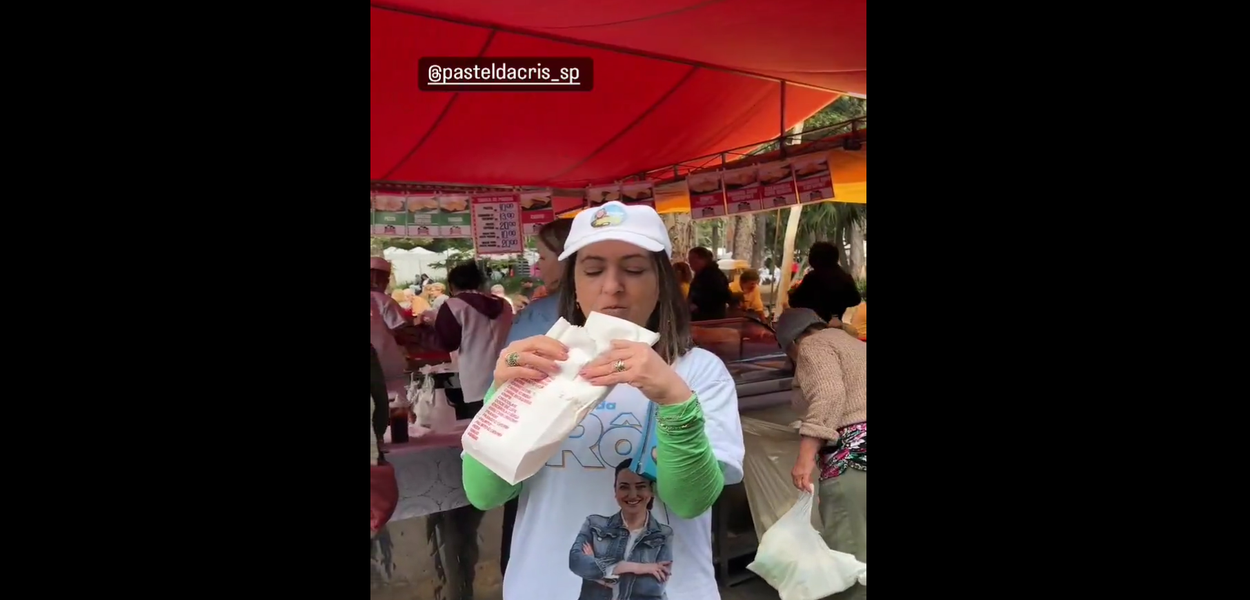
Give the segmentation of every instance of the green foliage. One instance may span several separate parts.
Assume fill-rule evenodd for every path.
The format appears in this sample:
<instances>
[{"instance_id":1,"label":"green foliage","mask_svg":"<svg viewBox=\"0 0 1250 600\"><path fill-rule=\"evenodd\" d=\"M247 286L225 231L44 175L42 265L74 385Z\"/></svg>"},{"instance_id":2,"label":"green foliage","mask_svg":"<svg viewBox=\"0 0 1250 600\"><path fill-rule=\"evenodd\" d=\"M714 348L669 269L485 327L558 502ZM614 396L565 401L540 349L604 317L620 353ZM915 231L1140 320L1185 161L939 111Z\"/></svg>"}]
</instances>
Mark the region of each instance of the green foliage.
<instances>
[{"instance_id":1,"label":"green foliage","mask_svg":"<svg viewBox=\"0 0 1250 600\"><path fill-rule=\"evenodd\" d=\"M371 245L379 249L388 248L394 248L408 250L418 247L424 248L433 252L443 252L449 250L454 250L462 252L473 249L473 241L469 239L442 239L420 238L407 238L371 237Z\"/></svg>"},{"instance_id":2,"label":"green foliage","mask_svg":"<svg viewBox=\"0 0 1250 600\"><path fill-rule=\"evenodd\" d=\"M830 126L866 116L866 99L861 99L848 96L842 96L804 121L803 126L805 132L802 137L802 142L808 142L830 136L850 132L850 126L838 127L831 127L827 130L805 133L808 131ZM771 142L754 152L758 154L770 152L777 149L777 142Z\"/></svg>"},{"instance_id":3,"label":"green foliage","mask_svg":"<svg viewBox=\"0 0 1250 600\"><path fill-rule=\"evenodd\" d=\"M867 300L867 285L866 278L862 279L857 279L856 284L862 300L866 302Z\"/></svg>"},{"instance_id":4,"label":"green foliage","mask_svg":"<svg viewBox=\"0 0 1250 600\"><path fill-rule=\"evenodd\" d=\"M829 126L866 116L866 99L855 98L848 96L842 96L818 112L804 122L804 130L807 131ZM802 141L806 142L851 131L849 127L834 128L809 134L804 134Z\"/></svg>"}]
</instances>

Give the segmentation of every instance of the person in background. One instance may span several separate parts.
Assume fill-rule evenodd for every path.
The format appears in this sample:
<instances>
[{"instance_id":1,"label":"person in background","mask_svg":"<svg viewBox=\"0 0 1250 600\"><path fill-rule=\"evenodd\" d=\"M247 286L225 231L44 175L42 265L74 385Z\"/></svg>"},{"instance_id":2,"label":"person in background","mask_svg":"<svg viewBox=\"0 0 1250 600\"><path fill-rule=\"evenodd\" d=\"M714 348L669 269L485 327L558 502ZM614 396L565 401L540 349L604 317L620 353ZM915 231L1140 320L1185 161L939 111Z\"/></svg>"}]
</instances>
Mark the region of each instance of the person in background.
<instances>
[{"instance_id":1,"label":"person in background","mask_svg":"<svg viewBox=\"0 0 1250 600\"><path fill-rule=\"evenodd\" d=\"M507 340L508 345L535 335L545 335L559 318L559 294L563 271L559 256L565 250L565 243L574 219L557 219L543 225L538 232L537 248L539 257L537 267L546 279L546 284L541 289L546 297L540 297L537 293L527 308L517 315ZM512 535L516 519L518 504L517 499L513 498L504 504L502 543L500 558L501 573L505 573L511 554ZM547 295L546 290L552 291L555 295Z\"/></svg>"},{"instance_id":2,"label":"person in background","mask_svg":"<svg viewBox=\"0 0 1250 600\"><path fill-rule=\"evenodd\" d=\"M491 385L493 366L505 344L512 326L513 315L508 300L480 292L485 283L486 276L475 263L464 263L453 268L447 275L452 294L437 311L431 325L422 328L425 334L422 344L448 352L457 351L459 355L459 377L465 405L456 406L457 420L471 418L482 408L484 399ZM471 598L479 554L478 531L484 513L471 506L459 508L429 515L426 529L438 529L451 538L449 552L458 562L459 575L451 585L460 593L448 592L452 598Z\"/></svg>"},{"instance_id":3,"label":"person in background","mask_svg":"<svg viewBox=\"0 0 1250 600\"><path fill-rule=\"evenodd\" d=\"M855 328L858 338L863 341L866 341L866 289L863 295L863 302L857 308L852 318L851 325ZM866 265L861 272L866 280Z\"/></svg>"},{"instance_id":4,"label":"person in background","mask_svg":"<svg viewBox=\"0 0 1250 600\"><path fill-rule=\"evenodd\" d=\"M731 300L728 278L721 272L711 251L703 247L697 247L690 250L687 257L688 262L694 273L688 296L692 320L697 321L720 319L725 318L727 306Z\"/></svg>"},{"instance_id":5,"label":"person in background","mask_svg":"<svg viewBox=\"0 0 1250 600\"><path fill-rule=\"evenodd\" d=\"M458 351L460 370L459 375L466 405L480 403L490 385L491 377L489 371L506 341L512 325L512 314L508 300L480 292L485 282L485 276L474 263L464 263L454 268L447 274L452 293L436 312L423 334L423 344L447 352Z\"/></svg>"},{"instance_id":6,"label":"person in background","mask_svg":"<svg viewBox=\"0 0 1250 600\"><path fill-rule=\"evenodd\" d=\"M401 341L407 341L414 329L411 320L395 300L385 293L390 274L390 264L384 258L372 257L371 265L371 344L378 356L389 396L402 398L406 396L407 378L405 374L407 367L406 355L401 346Z\"/></svg>"},{"instance_id":7,"label":"person in background","mask_svg":"<svg viewBox=\"0 0 1250 600\"><path fill-rule=\"evenodd\" d=\"M831 327L811 309L793 308L782 313L777 325L777 340L796 364L793 386L792 406L801 417L799 432L801 439L800 450L792 471L792 482L800 491L808 491L812 472L819 469L819 507L823 525L822 536L830 549L855 555L857 560L866 563L866 345L839 328ZM831 597L839 600L866 598L866 587L856 586Z\"/></svg>"},{"instance_id":8,"label":"person in background","mask_svg":"<svg viewBox=\"0 0 1250 600\"><path fill-rule=\"evenodd\" d=\"M445 289L444 284L430 281L425 288L425 292L432 310L438 310L446 300Z\"/></svg>"},{"instance_id":9,"label":"person in background","mask_svg":"<svg viewBox=\"0 0 1250 600\"><path fill-rule=\"evenodd\" d=\"M408 308L411 315L418 317L425 312L432 309L428 301L421 295L410 290L404 290L404 294L405 302L409 304Z\"/></svg>"},{"instance_id":10,"label":"person in background","mask_svg":"<svg viewBox=\"0 0 1250 600\"><path fill-rule=\"evenodd\" d=\"M683 261L678 261L674 263L674 267L681 289L683 298L688 298L691 283L693 279L693 273L689 264Z\"/></svg>"},{"instance_id":11,"label":"person in background","mask_svg":"<svg viewBox=\"0 0 1250 600\"><path fill-rule=\"evenodd\" d=\"M508 296L503 285L496 284L491 287L491 294L508 302L509 307L514 315L516 314L517 310L516 306Z\"/></svg>"},{"instance_id":12,"label":"person in background","mask_svg":"<svg viewBox=\"0 0 1250 600\"><path fill-rule=\"evenodd\" d=\"M372 458L374 464L380 464L384 462L381 443L390 420L389 415L389 403L387 383L377 350L371 346L370 394L371 398L371 416L374 448Z\"/></svg>"},{"instance_id":13,"label":"person in background","mask_svg":"<svg viewBox=\"0 0 1250 600\"><path fill-rule=\"evenodd\" d=\"M767 257L764 262L764 268L761 274L761 283L766 286L780 285L781 279L780 267L776 266L772 257Z\"/></svg>"},{"instance_id":14,"label":"person in background","mask_svg":"<svg viewBox=\"0 0 1250 600\"><path fill-rule=\"evenodd\" d=\"M851 322L851 325L854 329L858 338L862 341L866 341L866 300L857 307L857 308Z\"/></svg>"},{"instance_id":15,"label":"person in background","mask_svg":"<svg viewBox=\"0 0 1250 600\"><path fill-rule=\"evenodd\" d=\"M761 320L765 320L764 305L762 299L760 287L760 273L754 269L748 269L739 275L738 280L730 284L730 294L742 294L741 304L743 310Z\"/></svg>"},{"instance_id":16,"label":"person in background","mask_svg":"<svg viewBox=\"0 0 1250 600\"><path fill-rule=\"evenodd\" d=\"M468 454L464 455L462 481L467 499L484 511L519 497L514 549L504 582L502 600L569 599L578 597L584 580L570 573L570 540L580 529L588 514L611 514L620 508L604 491L614 486L615 470L633 452L615 436L637 432L630 427L592 431L591 426L637 422L638 416L655 410L658 464L652 517L673 529L673 567L663 590L670 600L717 600L721 597L713 563L711 508L726 486L742 482L744 449L737 394L732 377L721 358L692 344L689 313L684 309L671 259L672 248L666 225L652 207L611 201L575 216L564 250L558 314L574 325L584 325L589 315L599 312L660 333L656 345L618 341L579 372L590 385L605 387L607 394L592 415L554 451L548 465L523 482L512 486ZM559 369L556 362L569 359L567 348L552 338L537 334L510 344L499 356L494 374L494 391L513 379L538 380ZM606 580L611 562L598 562Z\"/></svg>"},{"instance_id":17,"label":"person in background","mask_svg":"<svg viewBox=\"0 0 1250 600\"><path fill-rule=\"evenodd\" d=\"M810 308L828 322L835 318L841 319L848 308L859 305L861 301L854 279L838 265L839 249L827 242L818 242L813 244L809 252L809 262L812 270L804 276L802 282L789 296L789 306L793 308Z\"/></svg>"},{"instance_id":18,"label":"person in background","mask_svg":"<svg viewBox=\"0 0 1250 600\"><path fill-rule=\"evenodd\" d=\"M515 308L516 312L519 313L527 307L530 301L527 297L522 294L514 294L508 297ZM514 321L514 328L515 326L515 319Z\"/></svg>"}]
</instances>

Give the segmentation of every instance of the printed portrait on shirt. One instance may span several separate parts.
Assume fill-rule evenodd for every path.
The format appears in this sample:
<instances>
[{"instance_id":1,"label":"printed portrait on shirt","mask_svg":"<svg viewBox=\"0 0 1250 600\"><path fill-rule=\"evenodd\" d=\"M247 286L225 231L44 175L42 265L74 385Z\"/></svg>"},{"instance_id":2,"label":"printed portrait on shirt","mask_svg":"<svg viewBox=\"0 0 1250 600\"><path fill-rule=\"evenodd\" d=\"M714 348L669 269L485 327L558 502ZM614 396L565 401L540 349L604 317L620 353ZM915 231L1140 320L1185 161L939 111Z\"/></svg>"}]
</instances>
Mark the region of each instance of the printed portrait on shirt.
<instances>
[{"instance_id":1,"label":"printed portrait on shirt","mask_svg":"<svg viewBox=\"0 0 1250 600\"><path fill-rule=\"evenodd\" d=\"M616 466L612 492L619 510L611 515L588 515L574 538L569 559L570 570L583 580L578 600L664 600L666 582L671 575L673 530L655 519L652 513L655 492L654 483L631 470L632 459L626 459Z\"/></svg>"}]
</instances>

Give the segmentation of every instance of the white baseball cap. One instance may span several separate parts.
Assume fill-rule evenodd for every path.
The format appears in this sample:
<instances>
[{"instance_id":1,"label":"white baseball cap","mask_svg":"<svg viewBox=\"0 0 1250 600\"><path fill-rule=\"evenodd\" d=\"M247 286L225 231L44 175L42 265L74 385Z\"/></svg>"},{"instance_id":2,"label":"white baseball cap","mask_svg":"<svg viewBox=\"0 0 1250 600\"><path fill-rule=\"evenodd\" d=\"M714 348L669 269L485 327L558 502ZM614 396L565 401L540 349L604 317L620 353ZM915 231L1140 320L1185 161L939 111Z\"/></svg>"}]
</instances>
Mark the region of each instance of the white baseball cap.
<instances>
[{"instance_id":1,"label":"white baseball cap","mask_svg":"<svg viewBox=\"0 0 1250 600\"><path fill-rule=\"evenodd\" d=\"M379 257L371 257L371 270L377 270L389 273L391 270L391 264L383 258Z\"/></svg>"},{"instance_id":2,"label":"white baseball cap","mask_svg":"<svg viewBox=\"0 0 1250 600\"><path fill-rule=\"evenodd\" d=\"M585 209L575 217L559 260L563 261L579 250L593 243L609 240L627 242L651 252L663 251L671 258L672 247L667 228L656 211L648 205L626 205L614 200L599 206Z\"/></svg>"}]
</instances>

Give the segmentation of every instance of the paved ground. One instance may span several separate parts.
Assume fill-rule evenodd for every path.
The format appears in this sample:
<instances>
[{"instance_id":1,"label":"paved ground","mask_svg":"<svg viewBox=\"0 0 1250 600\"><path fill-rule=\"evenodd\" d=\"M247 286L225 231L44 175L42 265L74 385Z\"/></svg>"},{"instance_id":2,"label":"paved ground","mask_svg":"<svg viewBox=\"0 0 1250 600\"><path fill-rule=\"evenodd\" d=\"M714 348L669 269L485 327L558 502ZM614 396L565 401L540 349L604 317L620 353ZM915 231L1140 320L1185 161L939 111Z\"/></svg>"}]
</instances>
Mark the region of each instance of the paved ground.
<instances>
[{"instance_id":1,"label":"paved ground","mask_svg":"<svg viewBox=\"0 0 1250 600\"><path fill-rule=\"evenodd\" d=\"M780 596L767 583L757 578L722 591L722 600L778 600Z\"/></svg>"}]
</instances>

